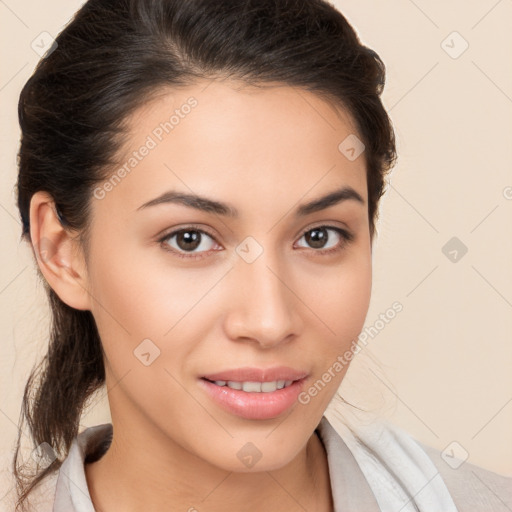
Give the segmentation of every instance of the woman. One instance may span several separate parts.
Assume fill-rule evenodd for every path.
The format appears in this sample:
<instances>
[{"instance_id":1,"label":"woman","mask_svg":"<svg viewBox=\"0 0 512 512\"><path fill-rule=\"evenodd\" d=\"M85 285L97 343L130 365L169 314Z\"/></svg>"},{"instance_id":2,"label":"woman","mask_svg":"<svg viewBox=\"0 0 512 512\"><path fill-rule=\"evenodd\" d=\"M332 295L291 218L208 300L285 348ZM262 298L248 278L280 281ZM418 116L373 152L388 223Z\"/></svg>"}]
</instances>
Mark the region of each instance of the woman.
<instances>
[{"instance_id":1,"label":"woman","mask_svg":"<svg viewBox=\"0 0 512 512\"><path fill-rule=\"evenodd\" d=\"M31 244L51 303L53 323L48 352L37 387L34 372L26 386L23 411L40 458L36 478L24 480L17 451L13 466L19 482L18 510L31 501L35 510L73 511L198 510L278 511L475 510L475 499L481 499L483 510L501 510L489 488L475 489L466 478L472 470L488 478L504 497L507 479L468 464L454 476L438 454L386 422L336 431L324 415L349 366L370 303L372 243L385 176L396 160L393 128L380 100L386 69L377 54L361 44L345 18L324 0L263 1L89 0L60 35L22 91L18 110L22 133L19 160L18 201L26 241ZM80 416L93 392L106 384L113 422L78 432Z\"/></svg>"}]
</instances>

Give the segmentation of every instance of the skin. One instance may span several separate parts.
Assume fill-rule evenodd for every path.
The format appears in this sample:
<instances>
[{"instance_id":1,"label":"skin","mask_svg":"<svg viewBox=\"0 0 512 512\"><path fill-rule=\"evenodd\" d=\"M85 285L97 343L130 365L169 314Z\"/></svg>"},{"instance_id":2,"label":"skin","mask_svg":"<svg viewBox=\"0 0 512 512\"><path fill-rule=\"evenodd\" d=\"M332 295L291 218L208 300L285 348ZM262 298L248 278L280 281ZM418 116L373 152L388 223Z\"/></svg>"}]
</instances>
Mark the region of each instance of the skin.
<instances>
[{"instance_id":1,"label":"skin","mask_svg":"<svg viewBox=\"0 0 512 512\"><path fill-rule=\"evenodd\" d=\"M314 431L349 367L345 366L306 406L298 402L281 416L268 420L247 420L221 409L198 385L199 376L241 366L267 367L284 365L309 372L306 390L348 349L363 327L371 295L371 253L364 154L352 162L337 149L342 140L357 132L349 115L309 91L276 84L262 89L219 80L164 92L129 116L129 137L119 154L120 167L147 140L147 136L193 95L198 105L102 199L92 198L91 250L86 256L72 236L58 222L50 195L38 191L31 201L31 235L36 247L39 240L46 239L55 247L50 257L37 260L46 279L62 300L74 308L92 311L106 356L106 379L114 433L112 446L100 460L85 467L93 504L99 511L209 511L331 511L332 502L326 454ZM234 219L172 203L137 209L169 189L194 193L236 206L240 216ZM302 218L293 217L296 207L344 186L353 187L365 201L347 200ZM329 228L325 247L342 247L335 253L323 254L303 234L322 225L341 227L354 235L349 243ZM189 250L174 237L159 243L160 237L194 223L214 236L203 235L201 246ZM262 255L249 264L235 250L250 235L263 249ZM161 352L149 366L143 365L133 352L148 337ZM263 456L251 469L244 466L236 454L248 441L254 444ZM198 259L181 258L164 247L186 254L200 255Z\"/></svg>"}]
</instances>

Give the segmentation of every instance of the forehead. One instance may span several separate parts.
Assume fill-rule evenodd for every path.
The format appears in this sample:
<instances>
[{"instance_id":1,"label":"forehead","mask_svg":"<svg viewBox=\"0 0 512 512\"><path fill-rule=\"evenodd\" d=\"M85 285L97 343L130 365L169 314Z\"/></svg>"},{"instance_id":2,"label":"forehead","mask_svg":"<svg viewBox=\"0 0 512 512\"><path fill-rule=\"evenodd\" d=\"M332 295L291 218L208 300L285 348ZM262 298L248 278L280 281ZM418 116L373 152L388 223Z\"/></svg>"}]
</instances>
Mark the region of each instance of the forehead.
<instances>
[{"instance_id":1,"label":"forehead","mask_svg":"<svg viewBox=\"0 0 512 512\"><path fill-rule=\"evenodd\" d=\"M260 87L227 81L203 81L185 88L160 90L158 94L127 118L128 136L117 157L117 164L108 175L122 174L121 179L116 179L105 198L113 208L134 210L144 202L169 189L230 200L243 213L244 207L258 202L260 208L289 200L297 201L304 196L315 197L326 191L345 185L351 186L367 201L365 153L352 161L339 147L349 137L359 137L350 115L340 108L309 91L280 84L267 84Z\"/></svg>"}]
</instances>

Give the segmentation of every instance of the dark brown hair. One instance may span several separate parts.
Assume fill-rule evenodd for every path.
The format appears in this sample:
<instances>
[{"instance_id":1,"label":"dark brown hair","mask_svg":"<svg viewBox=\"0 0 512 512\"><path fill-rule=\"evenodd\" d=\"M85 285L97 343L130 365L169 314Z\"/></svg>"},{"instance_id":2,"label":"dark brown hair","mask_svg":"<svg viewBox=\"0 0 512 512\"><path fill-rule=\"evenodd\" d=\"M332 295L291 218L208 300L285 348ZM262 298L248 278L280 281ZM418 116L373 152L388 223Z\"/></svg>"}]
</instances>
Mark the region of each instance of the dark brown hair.
<instances>
[{"instance_id":1,"label":"dark brown hair","mask_svg":"<svg viewBox=\"0 0 512 512\"><path fill-rule=\"evenodd\" d=\"M373 241L379 201L385 190L385 176L396 161L395 140L392 124L380 100L385 81L385 67L378 55L362 43L343 15L325 0L88 0L56 39L56 44L39 63L21 92L18 112L22 135L19 153L19 174L17 184L17 200L23 227L22 238L31 244L29 220L30 199L36 191L46 191L51 195L64 225L79 234L83 247L87 248L90 207L93 187L107 178L126 132L124 122L130 114L164 88L185 87L201 79L232 78L251 85L277 82L311 91L345 109L354 121L365 148L371 237ZM13 463L18 498L15 510L24 510L28 495L44 477L59 469L78 431L80 419L88 398L105 383L102 346L91 311L75 310L61 301L38 270L49 298L52 320L47 355L32 371L25 388L20 421L20 431ZM47 442L58 457L46 468L25 475L19 462L21 430L24 420L28 425L34 446Z\"/></svg>"}]
</instances>

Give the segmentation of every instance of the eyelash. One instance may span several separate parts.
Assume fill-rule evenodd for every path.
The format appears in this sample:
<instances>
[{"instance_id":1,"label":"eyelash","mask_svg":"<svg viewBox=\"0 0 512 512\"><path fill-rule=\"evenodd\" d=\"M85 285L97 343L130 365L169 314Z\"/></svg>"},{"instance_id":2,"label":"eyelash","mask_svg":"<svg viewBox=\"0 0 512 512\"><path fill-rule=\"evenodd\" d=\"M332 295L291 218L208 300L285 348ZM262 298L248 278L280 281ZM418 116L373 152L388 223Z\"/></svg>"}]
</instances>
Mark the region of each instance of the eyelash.
<instances>
[{"instance_id":1,"label":"eyelash","mask_svg":"<svg viewBox=\"0 0 512 512\"><path fill-rule=\"evenodd\" d=\"M193 253L184 253L169 247L165 242L180 232L193 231L208 235L211 238L216 242L214 235L205 230L192 225L170 232L158 240L166 251L170 252L181 258L188 259L196 259L205 257L201 255L206 251L195 254ZM354 239L354 235L346 230L335 226L327 225L319 225L308 229L302 233L300 239L306 234L317 229L322 228L333 230L341 236L342 240L336 247L328 249L311 249L314 253L322 255L333 254L338 252L344 249L346 245Z\"/></svg>"}]
</instances>

